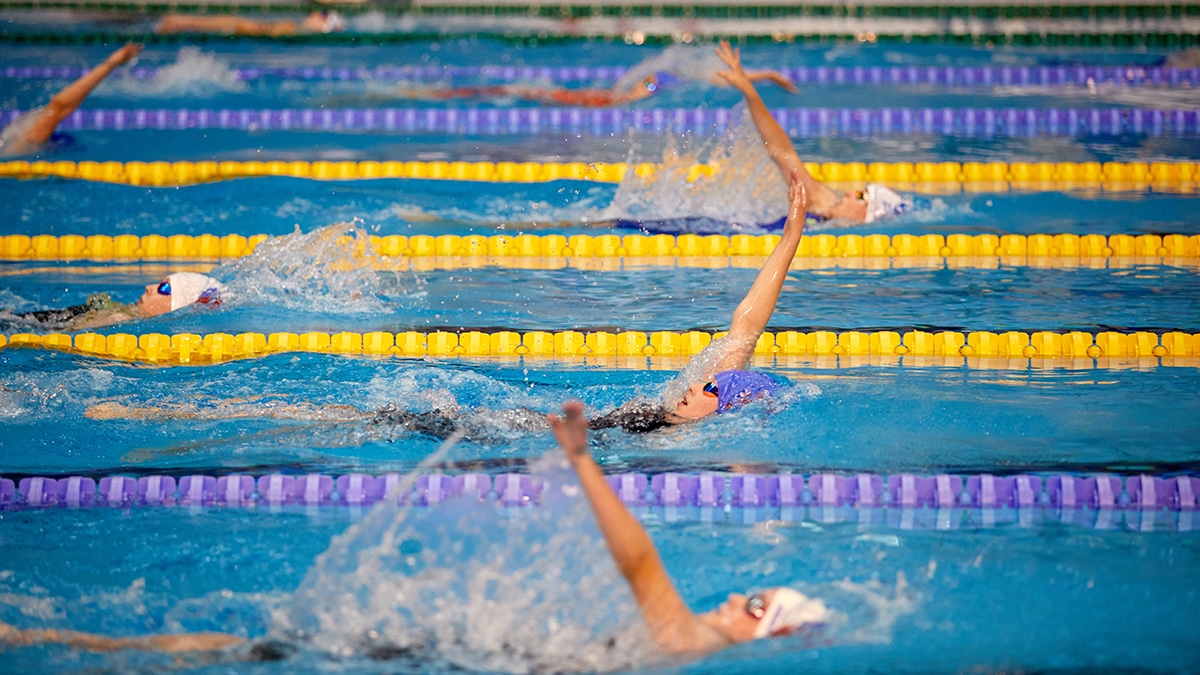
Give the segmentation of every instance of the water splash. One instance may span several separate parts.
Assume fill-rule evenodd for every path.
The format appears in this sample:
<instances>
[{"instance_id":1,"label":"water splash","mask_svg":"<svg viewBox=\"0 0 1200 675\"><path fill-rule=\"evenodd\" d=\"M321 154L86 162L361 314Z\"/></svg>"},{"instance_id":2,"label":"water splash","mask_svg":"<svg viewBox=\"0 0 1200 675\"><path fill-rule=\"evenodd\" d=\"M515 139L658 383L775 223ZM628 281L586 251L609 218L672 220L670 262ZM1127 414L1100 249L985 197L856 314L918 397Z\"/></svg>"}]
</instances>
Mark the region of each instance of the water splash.
<instances>
[{"instance_id":1,"label":"water splash","mask_svg":"<svg viewBox=\"0 0 1200 675\"><path fill-rule=\"evenodd\" d=\"M786 186L776 166L765 151L757 131L743 108L740 120L722 137L671 136L663 154L661 169L652 175L640 177L630 171L619 186L610 206L602 212L603 218L611 220L658 220L688 218L701 218L729 223L732 230L751 232L762 230L756 224L774 222L785 213L787 207ZM719 167L713 176L688 177L691 167L699 163L713 163Z\"/></svg>"},{"instance_id":2,"label":"water splash","mask_svg":"<svg viewBox=\"0 0 1200 675\"><path fill-rule=\"evenodd\" d=\"M633 667L647 662L653 653L632 598L603 545L581 491L561 454L555 451L533 468L533 479L544 485L540 507L507 514L491 505L460 498L427 510L407 510L387 500L333 542L314 564L289 605L276 612L275 623L284 633L308 637L314 647L337 656L372 652L419 654L426 666L440 663L473 669L513 672L609 670ZM435 463L448 451L448 443L424 464Z\"/></svg>"},{"instance_id":3,"label":"water splash","mask_svg":"<svg viewBox=\"0 0 1200 675\"><path fill-rule=\"evenodd\" d=\"M682 79L708 84L713 83L716 72L727 69L725 65L715 53L711 45L673 45L633 66L617 81L616 88L623 90L628 89L649 75L658 72L668 72Z\"/></svg>"},{"instance_id":4,"label":"water splash","mask_svg":"<svg viewBox=\"0 0 1200 675\"><path fill-rule=\"evenodd\" d=\"M672 410L678 405L687 389L692 383L709 381L718 371L726 357L737 352L744 352L748 355L752 353L757 341L757 336L752 337L744 335L727 335L708 344L700 353L693 356L681 370L677 377L663 385L662 398L664 405L668 410Z\"/></svg>"},{"instance_id":5,"label":"water splash","mask_svg":"<svg viewBox=\"0 0 1200 675\"><path fill-rule=\"evenodd\" d=\"M196 47L186 46L179 50L175 63L158 68L150 79L136 79L128 76L112 79L111 89L122 95L136 97L186 96L190 98L209 98L226 93L240 93L246 91L246 85L229 63L218 58L212 54L206 54Z\"/></svg>"},{"instance_id":6,"label":"water splash","mask_svg":"<svg viewBox=\"0 0 1200 675\"><path fill-rule=\"evenodd\" d=\"M341 223L319 228L309 233L302 233L299 229L292 235L270 238L259 245L251 255L219 266L211 274L227 283L235 301L274 305L291 310L338 313L382 312L394 309L380 299L382 285L379 273L374 269L380 261L364 229L353 224Z\"/></svg>"}]
</instances>

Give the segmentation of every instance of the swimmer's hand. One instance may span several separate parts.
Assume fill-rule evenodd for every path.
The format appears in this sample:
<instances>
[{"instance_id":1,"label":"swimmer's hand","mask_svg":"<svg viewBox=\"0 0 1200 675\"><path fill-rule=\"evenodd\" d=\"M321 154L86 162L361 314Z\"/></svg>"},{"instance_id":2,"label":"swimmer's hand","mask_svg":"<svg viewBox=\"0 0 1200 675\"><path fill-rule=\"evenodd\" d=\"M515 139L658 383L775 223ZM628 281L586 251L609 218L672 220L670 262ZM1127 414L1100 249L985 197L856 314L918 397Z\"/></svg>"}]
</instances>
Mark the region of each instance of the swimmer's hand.
<instances>
[{"instance_id":1,"label":"swimmer's hand","mask_svg":"<svg viewBox=\"0 0 1200 675\"><path fill-rule=\"evenodd\" d=\"M790 171L788 195L789 203L789 212L784 227L784 237L793 236L798 238L802 233L808 210L808 195L802 178L798 170L794 168Z\"/></svg>"},{"instance_id":2,"label":"swimmer's hand","mask_svg":"<svg viewBox=\"0 0 1200 675\"><path fill-rule=\"evenodd\" d=\"M740 50L731 48L729 41L721 41L716 51L717 56L728 66L729 71L718 71L715 75L742 92L753 91L753 85L749 77L743 68L740 59Z\"/></svg>"},{"instance_id":3,"label":"swimmer's hand","mask_svg":"<svg viewBox=\"0 0 1200 675\"><path fill-rule=\"evenodd\" d=\"M547 415L547 419L560 446L566 454L569 460L573 463L579 459L589 456L587 448L587 422L583 415L583 404L579 401L574 400L563 403L563 417L553 414Z\"/></svg>"},{"instance_id":4,"label":"swimmer's hand","mask_svg":"<svg viewBox=\"0 0 1200 675\"><path fill-rule=\"evenodd\" d=\"M781 73L777 71L758 71L753 73L748 77L755 81L769 81L787 92L793 94L797 94L801 91L793 82Z\"/></svg>"},{"instance_id":5,"label":"swimmer's hand","mask_svg":"<svg viewBox=\"0 0 1200 675\"><path fill-rule=\"evenodd\" d=\"M122 47L111 54L106 61L109 65L114 67L122 65L128 62L138 55L143 48L143 44L130 42L126 44Z\"/></svg>"}]
</instances>

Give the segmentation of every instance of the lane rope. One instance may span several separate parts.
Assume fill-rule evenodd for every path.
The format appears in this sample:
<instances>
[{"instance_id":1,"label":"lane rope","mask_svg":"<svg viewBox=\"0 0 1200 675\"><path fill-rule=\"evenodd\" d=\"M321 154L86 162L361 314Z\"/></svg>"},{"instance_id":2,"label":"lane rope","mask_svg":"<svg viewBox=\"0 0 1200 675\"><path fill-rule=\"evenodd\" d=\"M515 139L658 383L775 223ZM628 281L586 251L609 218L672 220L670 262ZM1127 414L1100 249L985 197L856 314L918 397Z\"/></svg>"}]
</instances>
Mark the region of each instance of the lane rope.
<instances>
[{"instance_id":1,"label":"lane rope","mask_svg":"<svg viewBox=\"0 0 1200 675\"><path fill-rule=\"evenodd\" d=\"M1160 264L1194 267L1200 258L1200 234L1111 234L923 234L870 235L817 233L802 235L793 268L804 269L804 260L815 261L815 266L886 267L894 260L917 266L996 267L1003 266L1103 267ZM723 267L737 264L736 259L768 256L780 239L780 235L616 234L586 235L369 235L372 252L363 247L359 255L376 258L381 269L423 270L505 266L557 269L585 260L662 267ZM12 235L0 236L0 261L213 261L249 256L268 235L115 235Z\"/></svg>"},{"instance_id":2,"label":"lane rope","mask_svg":"<svg viewBox=\"0 0 1200 675\"><path fill-rule=\"evenodd\" d=\"M624 504L637 510L652 509L667 520L695 520L751 523L766 520L809 520L825 523L843 522L883 523L903 529L939 529L976 528L1015 523L1027 528L1044 519L1107 528L1125 525L1135 530L1178 527L1181 531L1195 528L1200 481L1196 476L1029 474L1002 476L990 474L795 474L705 473L614 473L605 479ZM109 475L97 479L88 476L0 478L0 511L59 508L212 507L368 507L383 500L422 508L465 499L504 508L537 507L546 485L544 479L521 473L426 474L410 477L397 474L270 474L258 476L233 473L225 475Z\"/></svg>"},{"instance_id":3,"label":"lane rope","mask_svg":"<svg viewBox=\"0 0 1200 675\"><path fill-rule=\"evenodd\" d=\"M0 162L0 178L33 178L54 177L143 186L170 187L257 176L278 176L325 180L348 180L394 178L526 183L572 180L621 183L630 171L647 178L662 170L684 171L688 181L717 176L721 168L714 164L694 165L685 169L667 169L651 163L556 162L338 161L184 161L175 162L19 161ZM941 194L960 190L983 192L1101 189L1106 192L1146 191L1193 192L1200 177L1196 162L948 162L804 163L807 170L818 180L833 183L883 182L904 189Z\"/></svg>"},{"instance_id":4,"label":"lane rope","mask_svg":"<svg viewBox=\"0 0 1200 675\"><path fill-rule=\"evenodd\" d=\"M941 66L805 66L780 69L781 73L799 85L871 85L926 84L950 87L1089 87L1109 84L1134 87L1190 88L1200 86L1200 68L1179 69L1131 64L1127 65L985 66L971 67ZM630 71L624 66L575 67L525 66L380 66L375 68L321 67L246 67L230 69L237 80L248 81L271 78L304 81L348 81L443 83L449 80L483 79L493 82L516 82L547 81L561 84L583 82L615 82ZM0 69L0 78L74 80L89 71L81 67L27 66L8 66ZM161 68L135 67L124 72L132 79L153 79Z\"/></svg>"},{"instance_id":5,"label":"lane rope","mask_svg":"<svg viewBox=\"0 0 1200 675\"><path fill-rule=\"evenodd\" d=\"M440 330L432 332L307 332L178 334L78 333L0 335L0 347L30 347L65 351L89 356L162 365L205 365L282 353L303 352L351 356L422 358L427 357L486 357L570 360L585 356L595 365L636 369L653 367L653 359L683 359L699 353L726 332L684 331L558 331L517 331ZM824 368L846 368L870 365L947 366L1018 370L1064 365L1074 368L1117 368L1165 366L1200 367L1200 333L1179 331L1165 332L1069 331L1005 332L909 331L844 332L783 330L763 333L754 350L757 365L770 366L773 358L779 365Z\"/></svg>"},{"instance_id":6,"label":"lane rope","mask_svg":"<svg viewBox=\"0 0 1200 675\"><path fill-rule=\"evenodd\" d=\"M59 131L196 130L227 129L261 131L355 131L499 136L551 133L584 133L606 135L631 131L660 134L698 133L712 135L725 133L739 116L728 108L706 109L699 108L605 109L527 107L513 108L387 108L219 109L103 109L77 110L59 124ZM988 138L1081 137L1115 137L1130 136L1195 138L1200 132L1200 112L1195 109L1170 109L902 108L873 109L859 108L791 108L772 111L784 130L793 138L857 136L927 135ZM9 110L0 117L6 126L26 111Z\"/></svg>"}]
</instances>

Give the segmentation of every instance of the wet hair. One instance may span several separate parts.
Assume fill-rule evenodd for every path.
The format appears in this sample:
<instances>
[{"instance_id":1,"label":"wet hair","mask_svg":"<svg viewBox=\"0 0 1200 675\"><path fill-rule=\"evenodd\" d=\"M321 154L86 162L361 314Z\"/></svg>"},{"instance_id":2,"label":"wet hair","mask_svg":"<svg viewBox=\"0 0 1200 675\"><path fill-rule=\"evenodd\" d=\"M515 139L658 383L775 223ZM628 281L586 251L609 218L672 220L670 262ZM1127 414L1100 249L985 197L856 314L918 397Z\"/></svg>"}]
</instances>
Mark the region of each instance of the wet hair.
<instances>
[{"instance_id":1,"label":"wet hair","mask_svg":"<svg viewBox=\"0 0 1200 675\"><path fill-rule=\"evenodd\" d=\"M652 432L671 425L667 420L668 411L659 404L643 400L635 400L605 414L590 420L588 426L593 430L619 427L628 433L640 434Z\"/></svg>"},{"instance_id":2,"label":"wet hair","mask_svg":"<svg viewBox=\"0 0 1200 675\"><path fill-rule=\"evenodd\" d=\"M451 413L439 409L423 412L413 412L402 409L395 404L388 404L372 412L367 423L372 426L396 428L445 440L457 431L464 432L464 440L491 443L502 442L502 438L495 434L499 430L531 432L542 431L548 428L544 413L526 408L520 408L502 411L478 411L483 415ZM645 400L635 400L589 421L589 428L594 430L620 427L628 433L640 434L652 432L671 425L667 420L668 411L659 404Z\"/></svg>"}]
</instances>

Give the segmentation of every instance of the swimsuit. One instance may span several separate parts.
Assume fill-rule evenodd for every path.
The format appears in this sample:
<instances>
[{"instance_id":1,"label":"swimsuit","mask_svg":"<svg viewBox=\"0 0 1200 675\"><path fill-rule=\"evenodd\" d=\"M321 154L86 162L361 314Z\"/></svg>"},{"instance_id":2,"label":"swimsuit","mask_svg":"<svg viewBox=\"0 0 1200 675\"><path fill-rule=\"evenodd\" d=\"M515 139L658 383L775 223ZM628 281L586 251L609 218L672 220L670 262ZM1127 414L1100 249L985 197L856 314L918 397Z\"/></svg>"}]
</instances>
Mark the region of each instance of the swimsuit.
<instances>
[{"instance_id":1,"label":"swimsuit","mask_svg":"<svg viewBox=\"0 0 1200 675\"><path fill-rule=\"evenodd\" d=\"M112 301L107 293L98 293L90 295L84 304L57 309L40 310L17 314L21 318L38 322L49 327L62 327L80 316L93 312L108 310L122 306Z\"/></svg>"},{"instance_id":2,"label":"swimsuit","mask_svg":"<svg viewBox=\"0 0 1200 675\"><path fill-rule=\"evenodd\" d=\"M773 376L757 371L729 370L716 374L713 378L717 385L718 401L717 414L727 412L737 407L773 394L783 388L786 384Z\"/></svg>"},{"instance_id":3,"label":"swimsuit","mask_svg":"<svg viewBox=\"0 0 1200 675\"><path fill-rule=\"evenodd\" d=\"M746 231L777 231L783 228L787 216L765 223L739 223L701 216L690 217L664 218L617 218L613 224L617 227L641 230L649 234L682 234L686 233L703 234L728 234ZM806 216L806 223L811 224L829 220L830 218L809 212Z\"/></svg>"}]
</instances>

